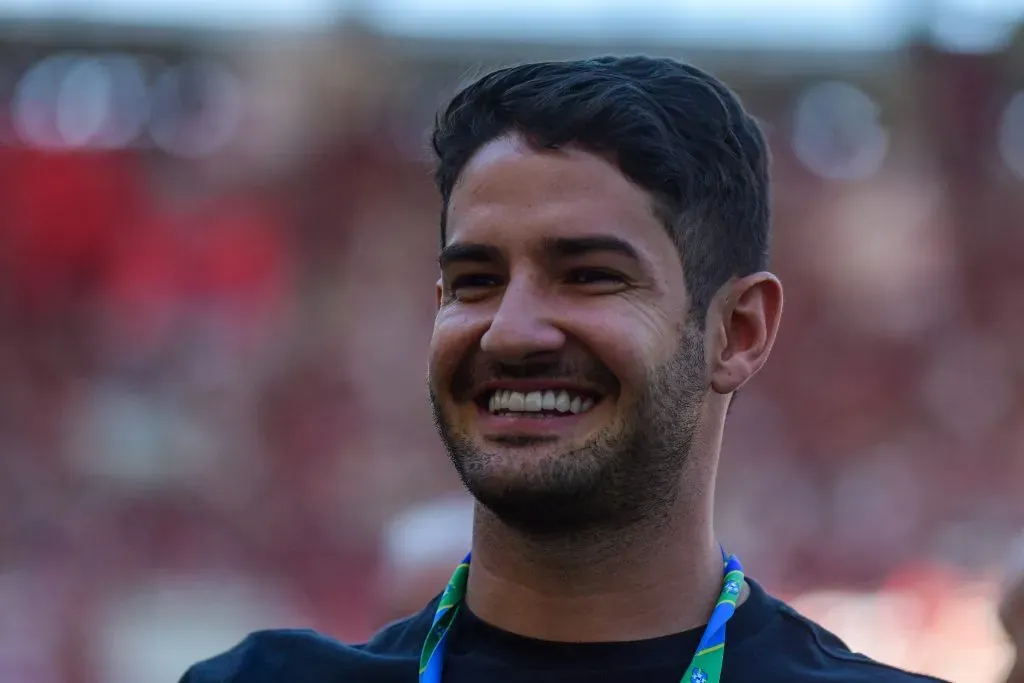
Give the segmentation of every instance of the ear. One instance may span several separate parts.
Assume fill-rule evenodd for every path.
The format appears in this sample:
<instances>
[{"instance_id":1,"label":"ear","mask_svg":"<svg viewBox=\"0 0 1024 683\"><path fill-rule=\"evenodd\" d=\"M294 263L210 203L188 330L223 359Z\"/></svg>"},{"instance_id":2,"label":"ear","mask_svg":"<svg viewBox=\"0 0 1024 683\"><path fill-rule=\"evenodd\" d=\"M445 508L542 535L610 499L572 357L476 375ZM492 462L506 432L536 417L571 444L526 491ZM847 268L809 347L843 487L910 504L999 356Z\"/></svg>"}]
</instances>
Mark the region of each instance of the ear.
<instances>
[{"instance_id":1,"label":"ear","mask_svg":"<svg viewBox=\"0 0 1024 683\"><path fill-rule=\"evenodd\" d=\"M759 371L769 356L777 334L783 306L783 291L780 281L771 273L759 272L725 284L716 296L709 311L705 342L710 366L712 388L719 394L729 394L736 391Z\"/></svg>"},{"instance_id":2,"label":"ear","mask_svg":"<svg viewBox=\"0 0 1024 683\"><path fill-rule=\"evenodd\" d=\"M435 285L435 293L436 301L435 299L436 310L440 309L443 297L443 290L442 279L438 278Z\"/></svg>"}]
</instances>

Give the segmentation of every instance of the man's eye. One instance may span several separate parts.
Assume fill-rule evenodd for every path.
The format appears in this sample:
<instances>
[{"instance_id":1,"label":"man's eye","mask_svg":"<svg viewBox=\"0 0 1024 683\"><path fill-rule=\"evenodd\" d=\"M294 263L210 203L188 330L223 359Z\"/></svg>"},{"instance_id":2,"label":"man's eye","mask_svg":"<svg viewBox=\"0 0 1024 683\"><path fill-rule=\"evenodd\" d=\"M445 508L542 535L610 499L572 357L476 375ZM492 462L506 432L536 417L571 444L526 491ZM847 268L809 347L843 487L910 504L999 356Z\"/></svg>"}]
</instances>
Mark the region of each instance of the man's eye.
<instances>
[{"instance_id":1,"label":"man's eye","mask_svg":"<svg viewBox=\"0 0 1024 683\"><path fill-rule=\"evenodd\" d=\"M493 275L477 274L466 274L454 278L449 286L451 293L457 298L465 298L474 296L482 293L501 284L499 277Z\"/></svg>"},{"instance_id":2,"label":"man's eye","mask_svg":"<svg viewBox=\"0 0 1024 683\"><path fill-rule=\"evenodd\" d=\"M589 268L572 270L568 275L567 280L572 284L578 284L582 285L593 284L621 284L625 282L625 278L617 273L605 269Z\"/></svg>"},{"instance_id":3,"label":"man's eye","mask_svg":"<svg viewBox=\"0 0 1024 683\"><path fill-rule=\"evenodd\" d=\"M453 290L463 288L486 287L496 286L499 282L497 277L492 275L474 274L462 275L455 278L450 285Z\"/></svg>"}]
</instances>

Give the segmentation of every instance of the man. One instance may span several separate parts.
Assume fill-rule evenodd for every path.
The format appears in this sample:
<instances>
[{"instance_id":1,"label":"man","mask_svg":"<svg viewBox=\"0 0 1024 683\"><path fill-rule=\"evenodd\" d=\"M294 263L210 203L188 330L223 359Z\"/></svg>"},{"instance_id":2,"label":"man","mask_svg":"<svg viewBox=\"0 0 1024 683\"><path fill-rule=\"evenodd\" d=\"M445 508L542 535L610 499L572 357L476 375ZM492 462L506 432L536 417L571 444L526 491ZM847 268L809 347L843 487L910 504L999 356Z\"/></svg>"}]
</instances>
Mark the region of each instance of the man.
<instances>
[{"instance_id":1,"label":"man","mask_svg":"<svg viewBox=\"0 0 1024 683\"><path fill-rule=\"evenodd\" d=\"M717 543L711 523L715 473L730 398L764 365L775 339L783 304L781 284L766 269L769 229L768 159L764 139L733 93L708 74L671 60L631 57L522 65L488 74L458 94L439 118L433 138L442 203L440 271L428 376L431 403L441 437L465 486L476 500L472 553L455 571L448 588L417 615L388 627L363 646L346 646L310 633L270 631L251 636L233 650L189 670L184 683L257 682L503 683L526 682L772 683L935 680L900 672L852 653L835 637L767 595Z\"/></svg>"},{"instance_id":2,"label":"man","mask_svg":"<svg viewBox=\"0 0 1024 683\"><path fill-rule=\"evenodd\" d=\"M1010 568L1009 579L1004 590L999 610L999 615L1005 631L1011 642L1015 655L1013 663L1007 676L1006 683L1024 683L1024 538L1018 544Z\"/></svg>"}]
</instances>

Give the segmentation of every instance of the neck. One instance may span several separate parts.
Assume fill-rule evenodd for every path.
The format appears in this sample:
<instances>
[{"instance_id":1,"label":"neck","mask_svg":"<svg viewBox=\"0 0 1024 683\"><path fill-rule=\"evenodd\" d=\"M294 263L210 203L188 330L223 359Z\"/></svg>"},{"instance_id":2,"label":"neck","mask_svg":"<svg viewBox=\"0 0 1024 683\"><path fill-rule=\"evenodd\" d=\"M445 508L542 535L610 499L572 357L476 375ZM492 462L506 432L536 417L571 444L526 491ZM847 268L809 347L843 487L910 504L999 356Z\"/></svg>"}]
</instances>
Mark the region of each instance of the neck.
<instances>
[{"instance_id":1,"label":"neck","mask_svg":"<svg viewBox=\"0 0 1024 683\"><path fill-rule=\"evenodd\" d=\"M541 541L514 531L478 504L474 527L473 560L467 590L467 605L479 618L506 631L543 640L566 642L603 642L643 640L698 627L708 620L720 590L722 578L721 553L712 533L710 505L675 513L654 523L641 524L600 537L554 538Z\"/></svg>"}]
</instances>

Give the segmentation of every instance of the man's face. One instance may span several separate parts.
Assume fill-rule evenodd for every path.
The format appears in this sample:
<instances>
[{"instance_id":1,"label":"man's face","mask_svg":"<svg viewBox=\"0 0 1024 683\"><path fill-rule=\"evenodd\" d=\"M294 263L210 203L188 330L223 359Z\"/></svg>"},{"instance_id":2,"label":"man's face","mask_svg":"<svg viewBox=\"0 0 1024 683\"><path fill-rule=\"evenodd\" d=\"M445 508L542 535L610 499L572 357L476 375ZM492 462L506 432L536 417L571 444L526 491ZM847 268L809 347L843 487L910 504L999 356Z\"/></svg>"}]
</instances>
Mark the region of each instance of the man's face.
<instances>
[{"instance_id":1,"label":"man's face","mask_svg":"<svg viewBox=\"0 0 1024 683\"><path fill-rule=\"evenodd\" d=\"M429 386L436 423L456 468L471 494L505 522L535 534L574 532L628 524L673 503L708 387L701 332L687 322L688 304L680 258L664 227L654 215L649 195L626 179L611 162L577 149L536 151L517 138L501 138L483 147L464 169L448 208L448 242L442 253L437 313L429 357Z\"/></svg>"}]
</instances>

